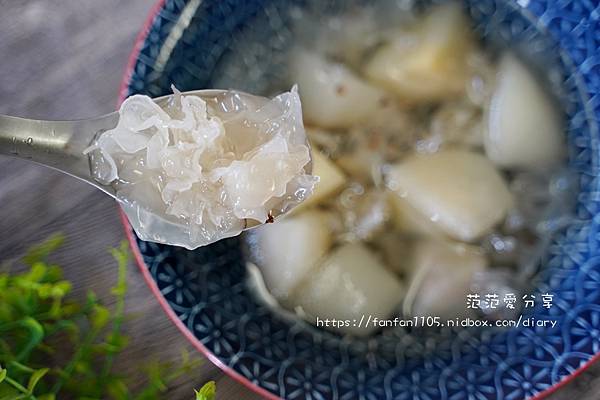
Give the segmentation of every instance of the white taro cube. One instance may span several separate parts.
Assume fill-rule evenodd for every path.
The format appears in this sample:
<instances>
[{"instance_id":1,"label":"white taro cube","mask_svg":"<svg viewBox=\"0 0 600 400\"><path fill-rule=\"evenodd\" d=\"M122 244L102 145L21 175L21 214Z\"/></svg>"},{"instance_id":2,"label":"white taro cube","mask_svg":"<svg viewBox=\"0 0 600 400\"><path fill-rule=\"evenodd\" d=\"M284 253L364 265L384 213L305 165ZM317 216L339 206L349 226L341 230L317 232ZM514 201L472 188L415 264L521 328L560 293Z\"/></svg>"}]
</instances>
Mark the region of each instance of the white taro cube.
<instances>
[{"instance_id":1,"label":"white taro cube","mask_svg":"<svg viewBox=\"0 0 600 400\"><path fill-rule=\"evenodd\" d=\"M467 20L459 4L449 2L434 8L419 22L412 31L400 31L397 36L379 48L370 59L365 68L365 75L373 82L388 90L395 92L400 99L412 102L429 102L452 98L464 92L468 72L467 57L472 48L472 41Z\"/></svg>"},{"instance_id":2,"label":"white taro cube","mask_svg":"<svg viewBox=\"0 0 600 400\"><path fill-rule=\"evenodd\" d=\"M266 285L271 294L277 299L282 300L287 298L289 294L308 274L312 274L311 270L316 267L317 262L325 255L331 245L332 239L328 226L329 213L318 211L307 211L300 214L278 220L274 223L261 226L249 231L246 236L252 260L259 267Z\"/></svg>"},{"instance_id":3,"label":"white taro cube","mask_svg":"<svg viewBox=\"0 0 600 400\"><path fill-rule=\"evenodd\" d=\"M396 307L403 298L403 288L396 276L387 270L371 251L360 243L350 243L342 246L333 251L294 293L292 300L293 305L302 309L307 315L311 321L328 319L349 320L349 325L331 329L360 336L366 336L378 328L372 325L365 327L366 321L373 318L384 319L390 317ZM357 326L362 317L364 326Z\"/></svg>"},{"instance_id":4,"label":"white taro cube","mask_svg":"<svg viewBox=\"0 0 600 400\"><path fill-rule=\"evenodd\" d=\"M502 167L530 170L547 168L560 164L565 155L564 126L561 114L551 98L529 70L514 55L507 53L500 59L497 82L487 114L487 130L484 137L485 152L493 162Z\"/></svg>"},{"instance_id":5,"label":"white taro cube","mask_svg":"<svg viewBox=\"0 0 600 400\"><path fill-rule=\"evenodd\" d=\"M343 128L351 126L366 120L381 106L384 93L379 89L370 85L355 74L344 65L326 60L323 56L303 50L298 50L293 53L290 63L292 83L298 84L305 122L309 125L315 125L325 128Z\"/></svg>"},{"instance_id":6,"label":"white taro cube","mask_svg":"<svg viewBox=\"0 0 600 400\"><path fill-rule=\"evenodd\" d=\"M503 219L513 203L512 196L502 176L485 156L464 150L446 150L431 154L415 154L391 168L386 178L388 187L393 190L416 211L422 214L450 237L463 241L473 241L488 232Z\"/></svg>"},{"instance_id":7,"label":"white taro cube","mask_svg":"<svg viewBox=\"0 0 600 400\"><path fill-rule=\"evenodd\" d=\"M487 260L478 248L462 244L453 244L441 241L426 240L416 246L411 265L411 281L409 285L409 297L413 298L411 310L411 314L415 316L439 316L443 319L462 317L473 315L474 310L467 308L467 296L470 292L473 275L477 272L483 271L487 266Z\"/></svg>"},{"instance_id":8,"label":"white taro cube","mask_svg":"<svg viewBox=\"0 0 600 400\"><path fill-rule=\"evenodd\" d=\"M319 179L315 186L312 194L305 200L292 210L294 214L309 207L316 205L332 196L342 188L346 182L346 177L339 167L326 156L313 148L312 155L312 160L313 166L312 175L317 176Z\"/></svg>"}]
</instances>

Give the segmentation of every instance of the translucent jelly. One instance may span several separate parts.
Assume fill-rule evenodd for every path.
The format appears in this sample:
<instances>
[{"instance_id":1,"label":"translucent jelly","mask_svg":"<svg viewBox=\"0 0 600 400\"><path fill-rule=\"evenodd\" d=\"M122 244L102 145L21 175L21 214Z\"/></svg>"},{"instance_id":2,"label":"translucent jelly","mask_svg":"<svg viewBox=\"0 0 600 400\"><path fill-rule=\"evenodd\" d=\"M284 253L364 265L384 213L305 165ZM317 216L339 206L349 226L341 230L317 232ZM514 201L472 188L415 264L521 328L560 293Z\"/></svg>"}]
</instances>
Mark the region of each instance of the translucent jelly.
<instances>
[{"instance_id":1,"label":"translucent jelly","mask_svg":"<svg viewBox=\"0 0 600 400\"><path fill-rule=\"evenodd\" d=\"M272 221L274 217L288 211L311 194L317 178L310 175L311 156L303 125L301 105L297 90L293 89L270 100L234 91L223 92L212 97L202 98L193 94L183 94L174 89L174 95L168 104L162 108L148 96L136 95L125 100L119 110L120 118L116 128L101 133L86 151L90 156L93 176L99 181L113 186L132 225L141 239L193 249L239 233L248 227Z\"/></svg>"}]
</instances>

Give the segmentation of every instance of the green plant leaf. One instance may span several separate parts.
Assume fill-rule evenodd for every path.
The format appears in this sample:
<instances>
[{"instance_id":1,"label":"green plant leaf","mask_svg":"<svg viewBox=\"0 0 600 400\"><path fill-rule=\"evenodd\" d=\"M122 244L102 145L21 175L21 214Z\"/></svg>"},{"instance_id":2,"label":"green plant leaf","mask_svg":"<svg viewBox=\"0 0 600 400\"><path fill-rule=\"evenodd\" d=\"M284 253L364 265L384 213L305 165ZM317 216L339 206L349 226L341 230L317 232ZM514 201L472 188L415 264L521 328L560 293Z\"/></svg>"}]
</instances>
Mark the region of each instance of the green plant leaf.
<instances>
[{"instance_id":1,"label":"green plant leaf","mask_svg":"<svg viewBox=\"0 0 600 400\"><path fill-rule=\"evenodd\" d=\"M65 237L62 233L57 233L48 238L47 240L38 245L32 247L23 258L23 263L30 266L37 262L46 260L49 254L56 250L58 248L64 243Z\"/></svg>"},{"instance_id":2,"label":"green plant leaf","mask_svg":"<svg viewBox=\"0 0 600 400\"><path fill-rule=\"evenodd\" d=\"M60 266L53 264L52 265L48 265L48 269L46 275L46 281L49 282L56 282L61 280L63 276L63 272Z\"/></svg>"},{"instance_id":3,"label":"green plant leaf","mask_svg":"<svg viewBox=\"0 0 600 400\"><path fill-rule=\"evenodd\" d=\"M216 384L214 381L210 381L205 384L202 387L199 391L195 391L196 395L196 400L214 400L216 395Z\"/></svg>"},{"instance_id":4,"label":"green plant leaf","mask_svg":"<svg viewBox=\"0 0 600 400\"><path fill-rule=\"evenodd\" d=\"M72 287L71 283L65 280L57 282L52 286L51 295L54 297L63 297L68 293L69 293Z\"/></svg>"},{"instance_id":5,"label":"green plant leaf","mask_svg":"<svg viewBox=\"0 0 600 400\"><path fill-rule=\"evenodd\" d=\"M0 400L13 400L18 397L19 393L18 391L11 387L7 385L0 385Z\"/></svg>"},{"instance_id":6,"label":"green plant leaf","mask_svg":"<svg viewBox=\"0 0 600 400\"><path fill-rule=\"evenodd\" d=\"M42 283L44 284L40 284L37 288L37 293L41 300L42 299L46 299L50 297L51 295L52 288L52 284L48 283Z\"/></svg>"},{"instance_id":7,"label":"green plant leaf","mask_svg":"<svg viewBox=\"0 0 600 400\"><path fill-rule=\"evenodd\" d=\"M27 388L30 393L33 393L36 386L40 380L41 379L48 373L49 369L50 368L41 368L43 369L39 369L32 373L29 379L28 383Z\"/></svg>"},{"instance_id":8,"label":"green plant leaf","mask_svg":"<svg viewBox=\"0 0 600 400\"><path fill-rule=\"evenodd\" d=\"M107 337L107 344L117 349L117 351L120 351L127 346L129 342L129 338L128 337L117 332L111 332Z\"/></svg>"},{"instance_id":9,"label":"green plant leaf","mask_svg":"<svg viewBox=\"0 0 600 400\"><path fill-rule=\"evenodd\" d=\"M17 370L30 374L36 371L34 370L36 369L31 368L26 365L23 364L16 361L12 361L8 364L10 364L10 367L14 368Z\"/></svg>"},{"instance_id":10,"label":"green plant leaf","mask_svg":"<svg viewBox=\"0 0 600 400\"><path fill-rule=\"evenodd\" d=\"M126 242L110 251L117 263L117 283L111 291L116 299L110 308L103 306L94 292L90 291L83 302L69 298L72 283L64 279L61 266L47 263L49 255L64 242L63 235L55 235L43 243L32 248L22 260L30 268L23 273L4 272L0 273L0 367L0 400L53 400L65 398L84 400L157 400L177 378L194 370L201 360L183 353L181 363L141 362L147 373L146 385L131 393L126 379L113 370L114 359L128 344L128 338L123 334L122 325L130 316L125 314L125 295L127 291L127 275L130 253ZM210 382L197 392L198 399L205 400L214 400L215 387L214 382Z\"/></svg>"},{"instance_id":11,"label":"green plant leaf","mask_svg":"<svg viewBox=\"0 0 600 400\"><path fill-rule=\"evenodd\" d=\"M17 361L20 361L29 355L30 352L33 351L36 346L41 343L41 342L44 337L44 328L38 321L31 317L27 316L18 322L18 325L26 330L28 334L28 339L22 347L20 351L16 357Z\"/></svg>"},{"instance_id":12,"label":"green plant leaf","mask_svg":"<svg viewBox=\"0 0 600 400\"><path fill-rule=\"evenodd\" d=\"M105 307L97 304L93 306L93 310L91 318L92 326L93 328L98 330L104 327L109 321L111 317L111 312Z\"/></svg>"},{"instance_id":13,"label":"green plant leaf","mask_svg":"<svg viewBox=\"0 0 600 400\"><path fill-rule=\"evenodd\" d=\"M7 288L9 280L9 278L8 274L4 273L3 273L1 274L0 275L0 289L4 290Z\"/></svg>"},{"instance_id":14,"label":"green plant leaf","mask_svg":"<svg viewBox=\"0 0 600 400\"><path fill-rule=\"evenodd\" d=\"M129 393L128 389L126 385L122 380L118 379L112 379L107 385L107 391L113 399L118 400L127 400L129 397Z\"/></svg>"},{"instance_id":15,"label":"green plant leaf","mask_svg":"<svg viewBox=\"0 0 600 400\"><path fill-rule=\"evenodd\" d=\"M41 282L45 276L47 271L47 266L44 262L38 261L34 262L26 276L27 280L31 282Z\"/></svg>"}]
</instances>

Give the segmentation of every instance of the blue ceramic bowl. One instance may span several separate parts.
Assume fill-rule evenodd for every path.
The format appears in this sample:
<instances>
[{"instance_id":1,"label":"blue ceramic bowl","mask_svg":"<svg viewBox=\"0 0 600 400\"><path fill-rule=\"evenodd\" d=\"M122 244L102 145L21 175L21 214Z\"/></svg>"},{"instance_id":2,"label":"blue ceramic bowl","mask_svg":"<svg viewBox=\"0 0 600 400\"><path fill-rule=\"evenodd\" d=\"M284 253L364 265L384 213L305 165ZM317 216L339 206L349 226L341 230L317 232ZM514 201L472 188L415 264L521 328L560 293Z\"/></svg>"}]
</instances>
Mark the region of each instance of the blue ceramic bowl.
<instances>
[{"instance_id":1,"label":"blue ceramic bowl","mask_svg":"<svg viewBox=\"0 0 600 400\"><path fill-rule=\"evenodd\" d=\"M143 273L166 311L192 343L228 373L269 398L304 399L521 399L548 394L597 358L600 351L600 237L599 142L597 120L600 110L600 8L596 0L469 0L464 2L482 37L490 43L526 49L523 53L559 96L568 119L567 137L571 168L578 174L580 190L576 208L577 221L554 237L541 263L541 274L534 284L537 293L554 293L553 308L532 308L524 317L558 320L554 328L403 330L390 331L368 339L343 338L276 315L254 298L246 284L246 269L238 238L230 239L193 251L140 241L127 229ZM157 5L135 47L121 95L140 93L158 97L170 92L171 82L181 90L226 86L259 93L278 89L284 80L280 59L292 35L286 28L290 2L274 0L163 0ZM327 13L360 1L329 1L321 8ZM249 50L244 58L233 60L230 48L240 42ZM301 7L308 1L298 1L294 3Z\"/></svg>"}]
</instances>

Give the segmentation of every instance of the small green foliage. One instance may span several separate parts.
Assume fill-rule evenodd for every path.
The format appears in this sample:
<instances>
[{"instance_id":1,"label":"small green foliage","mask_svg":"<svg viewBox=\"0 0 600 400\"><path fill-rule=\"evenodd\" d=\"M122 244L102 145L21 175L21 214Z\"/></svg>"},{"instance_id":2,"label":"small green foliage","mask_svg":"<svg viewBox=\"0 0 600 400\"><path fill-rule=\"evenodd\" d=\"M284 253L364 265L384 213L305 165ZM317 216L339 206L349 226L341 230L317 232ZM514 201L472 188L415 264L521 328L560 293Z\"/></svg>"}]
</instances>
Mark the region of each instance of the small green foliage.
<instances>
[{"instance_id":1,"label":"small green foliage","mask_svg":"<svg viewBox=\"0 0 600 400\"><path fill-rule=\"evenodd\" d=\"M23 262L27 265L32 266L37 263L45 263L49 255L56 250L61 247L65 240L65 238L63 234L58 233L53 235L40 244L32 247L23 258Z\"/></svg>"},{"instance_id":2,"label":"small green foliage","mask_svg":"<svg viewBox=\"0 0 600 400\"><path fill-rule=\"evenodd\" d=\"M29 393L33 393L38 382L48 373L49 369L50 368L42 368L37 370L36 370L31 374L27 385L27 389Z\"/></svg>"},{"instance_id":3,"label":"small green foliage","mask_svg":"<svg viewBox=\"0 0 600 400\"><path fill-rule=\"evenodd\" d=\"M29 268L26 272L18 274L0 271L0 400L56 400L64 397L85 400L111 399L116 400L158 400L175 379L195 369L199 363L184 352L179 366L158 362L149 363L145 370L147 377L146 386L136 393L131 392L126 378L115 373L113 366L115 357L128 345L128 338L122 333L127 285L127 267L129 260L129 252L126 242L110 251L117 264L117 283L110 292L115 298L115 306L110 309L103 305L93 292L89 292L83 305L70 299L71 283L63 279L61 267L48 263L48 256L64 242L64 235L54 235L43 243L32 248L21 260ZM210 382L195 394L197 399L214 400L215 382ZM64 362L64 354L70 355Z\"/></svg>"},{"instance_id":4,"label":"small green foliage","mask_svg":"<svg viewBox=\"0 0 600 400\"><path fill-rule=\"evenodd\" d=\"M214 381L209 381L198 391L196 391L196 400L213 400L215 399L216 391L216 385Z\"/></svg>"}]
</instances>

